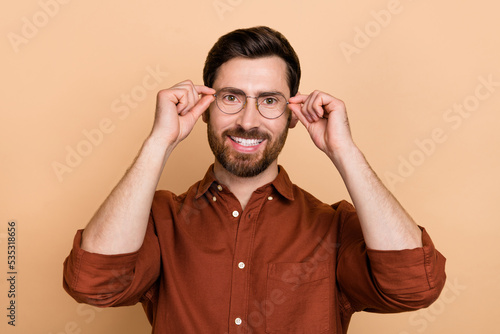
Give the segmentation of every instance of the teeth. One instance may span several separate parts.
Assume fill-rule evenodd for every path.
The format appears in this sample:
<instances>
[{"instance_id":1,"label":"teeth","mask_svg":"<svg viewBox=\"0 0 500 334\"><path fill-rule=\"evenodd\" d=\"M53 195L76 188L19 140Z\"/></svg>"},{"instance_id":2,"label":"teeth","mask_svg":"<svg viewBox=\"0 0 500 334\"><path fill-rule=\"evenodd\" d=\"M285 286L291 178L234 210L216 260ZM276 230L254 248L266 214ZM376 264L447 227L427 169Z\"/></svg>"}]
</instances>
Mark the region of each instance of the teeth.
<instances>
[{"instance_id":1,"label":"teeth","mask_svg":"<svg viewBox=\"0 0 500 334\"><path fill-rule=\"evenodd\" d=\"M255 146L259 144L264 140L262 139L247 139L236 137L232 137L231 135L231 139L237 143L243 146Z\"/></svg>"}]
</instances>

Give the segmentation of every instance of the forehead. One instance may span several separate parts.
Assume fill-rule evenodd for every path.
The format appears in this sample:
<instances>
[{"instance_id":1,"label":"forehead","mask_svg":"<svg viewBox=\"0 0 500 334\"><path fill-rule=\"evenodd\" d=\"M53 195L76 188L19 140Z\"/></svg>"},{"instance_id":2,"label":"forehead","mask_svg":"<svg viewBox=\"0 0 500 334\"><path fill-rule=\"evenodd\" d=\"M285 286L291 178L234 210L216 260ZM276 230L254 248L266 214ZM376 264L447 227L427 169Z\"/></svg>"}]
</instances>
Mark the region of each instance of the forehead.
<instances>
[{"instance_id":1,"label":"forehead","mask_svg":"<svg viewBox=\"0 0 500 334\"><path fill-rule=\"evenodd\" d=\"M226 87L232 87L240 89L249 94L259 94L263 92L278 91L282 93L286 96L290 94L287 79L287 74L286 63L280 57L274 56L266 57L254 59L242 58L243 57L234 58L223 64L219 69L212 88L217 90Z\"/></svg>"}]
</instances>

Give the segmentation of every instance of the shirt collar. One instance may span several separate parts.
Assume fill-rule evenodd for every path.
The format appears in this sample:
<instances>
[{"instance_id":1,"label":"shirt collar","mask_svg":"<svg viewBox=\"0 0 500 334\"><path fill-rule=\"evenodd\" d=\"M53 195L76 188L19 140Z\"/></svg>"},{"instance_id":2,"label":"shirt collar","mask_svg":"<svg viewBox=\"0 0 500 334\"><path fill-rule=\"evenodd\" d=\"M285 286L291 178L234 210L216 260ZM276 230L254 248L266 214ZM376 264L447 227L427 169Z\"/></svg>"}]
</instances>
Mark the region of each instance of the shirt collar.
<instances>
[{"instance_id":1,"label":"shirt collar","mask_svg":"<svg viewBox=\"0 0 500 334\"><path fill-rule=\"evenodd\" d=\"M217 182L215 175L213 171L213 165L214 164L210 165L204 177L200 182L198 186L197 192L195 198L198 199L207 192L210 187L212 183Z\"/></svg>"},{"instance_id":2,"label":"shirt collar","mask_svg":"<svg viewBox=\"0 0 500 334\"><path fill-rule=\"evenodd\" d=\"M293 185L288 175L283 167L280 164L278 167L279 172L277 177L270 183L281 195L289 200L294 200L293 189ZM200 181L195 198L197 199L206 193L212 184L218 182L213 171L213 163L208 169L203 179Z\"/></svg>"},{"instance_id":3,"label":"shirt collar","mask_svg":"<svg viewBox=\"0 0 500 334\"><path fill-rule=\"evenodd\" d=\"M289 200L294 200L293 189L293 185L289 177L284 168L280 165L278 167L279 172L278 175L275 180L271 183L280 194Z\"/></svg>"}]
</instances>

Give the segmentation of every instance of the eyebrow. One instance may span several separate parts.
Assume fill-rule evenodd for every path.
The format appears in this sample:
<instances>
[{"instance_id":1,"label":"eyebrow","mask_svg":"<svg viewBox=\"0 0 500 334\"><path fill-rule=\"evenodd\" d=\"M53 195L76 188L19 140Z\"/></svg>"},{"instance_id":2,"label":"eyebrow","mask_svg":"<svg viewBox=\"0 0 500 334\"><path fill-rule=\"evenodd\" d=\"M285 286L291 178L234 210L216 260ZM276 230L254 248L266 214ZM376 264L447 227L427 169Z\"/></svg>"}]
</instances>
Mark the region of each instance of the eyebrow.
<instances>
[{"instance_id":1,"label":"eyebrow","mask_svg":"<svg viewBox=\"0 0 500 334\"><path fill-rule=\"evenodd\" d=\"M236 94L240 94L247 95L243 90L237 88L231 87L224 87L219 90L219 91L223 90L228 92ZM260 92L256 92L259 93L255 96L259 97L261 96L278 95L282 95L284 98L285 96L282 92L278 91L262 91Z\"/></svg>"}]
</instances>

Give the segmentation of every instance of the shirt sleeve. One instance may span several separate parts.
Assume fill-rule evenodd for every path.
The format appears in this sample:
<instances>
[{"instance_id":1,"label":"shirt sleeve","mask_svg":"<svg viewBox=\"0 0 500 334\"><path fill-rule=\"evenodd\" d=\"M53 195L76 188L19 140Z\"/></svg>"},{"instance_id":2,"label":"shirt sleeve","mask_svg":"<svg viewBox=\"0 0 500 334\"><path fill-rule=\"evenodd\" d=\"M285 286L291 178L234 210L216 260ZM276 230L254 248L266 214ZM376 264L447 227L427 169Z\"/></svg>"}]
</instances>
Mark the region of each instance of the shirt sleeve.
<instances>
[{"instance_id":1,"label":"shirt sleeve","mask_svg":"<svg viewBox=\"0 0 500 334\"><path fill-rule=\"evenodd\" d=\"M340 300L347 301L344 306L349 312L360 311L366 311L383 313L409 311L429 306L437 299L444 286L446 278L445 271L445 258L435 248L430 237L424 228L420 227L422 231L422 247L395 251L386 251L367 249L356 212L352 205L347 203L343 206L345 210L341 215L341 241L338 257L337 278L341 295Z\"/></svg>"},{"instance_id":2,"label":"shirt sleeve","mask_svg":"<svg viewBox=\"0 0 500 334\"><path fill-rule=\"evenodd\" d=\"M143 244L137 252L114 255L106 255L88 252L80 248L83 229L77 231L71 252L64 262L63 277L63 287L76 301L102 307L132 305L138 302L146 302L151 300L154 287L160 272L160 252L158 242L153 225L150 219Z\"/></svg>"}]
</instances>

